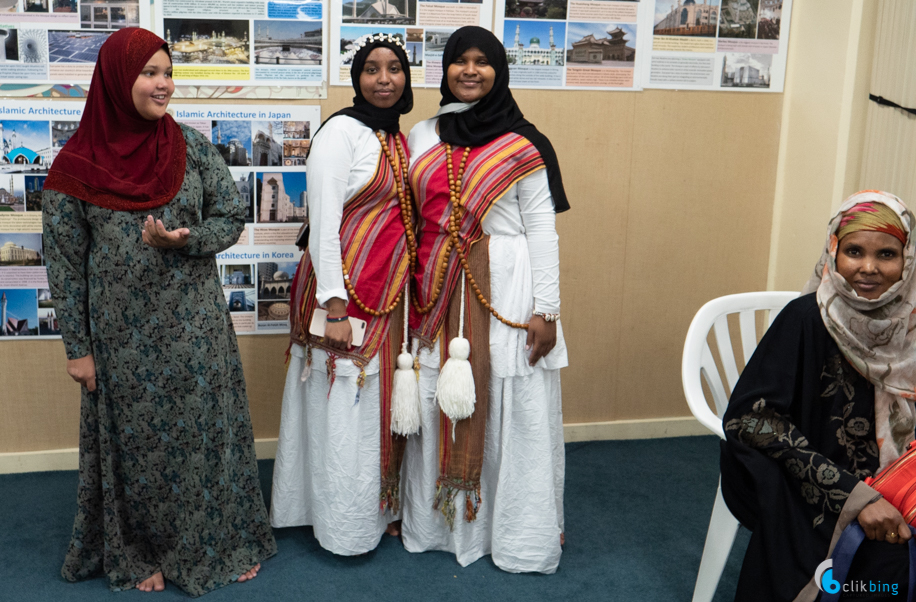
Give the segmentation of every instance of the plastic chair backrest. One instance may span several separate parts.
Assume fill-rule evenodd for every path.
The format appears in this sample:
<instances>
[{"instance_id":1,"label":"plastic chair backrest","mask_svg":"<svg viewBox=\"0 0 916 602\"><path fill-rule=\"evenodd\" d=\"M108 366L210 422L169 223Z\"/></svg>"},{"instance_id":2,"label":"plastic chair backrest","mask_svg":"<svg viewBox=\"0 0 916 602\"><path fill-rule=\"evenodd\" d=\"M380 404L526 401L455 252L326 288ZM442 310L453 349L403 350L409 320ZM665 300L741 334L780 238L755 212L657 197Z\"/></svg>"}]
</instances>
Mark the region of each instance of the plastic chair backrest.
<instances>
[{"instance_id":1,"label":"plastic chair backrest","mask_svg":"<svg viewBox=\"0 0 916 602\"><path fill-rule=\"evenodd\" d=\"M745 363L749 360L757 346L756 311L769 310L767 329L785 305L799 296L799 292L765 291L727 295L710 301L700 308L691 323L686 337L682 361L682 381L688 405L698 421L724 440L724 432L721 419L728 402L728 392L732 391L740 376L728 325L728 314L738 314L740 343ZM707 339L709 331L713 331L725 381L721 377ZM710 407L702 386L704 380L711 393L715 407L715 414Z\"/></svg>"}]
</instances>

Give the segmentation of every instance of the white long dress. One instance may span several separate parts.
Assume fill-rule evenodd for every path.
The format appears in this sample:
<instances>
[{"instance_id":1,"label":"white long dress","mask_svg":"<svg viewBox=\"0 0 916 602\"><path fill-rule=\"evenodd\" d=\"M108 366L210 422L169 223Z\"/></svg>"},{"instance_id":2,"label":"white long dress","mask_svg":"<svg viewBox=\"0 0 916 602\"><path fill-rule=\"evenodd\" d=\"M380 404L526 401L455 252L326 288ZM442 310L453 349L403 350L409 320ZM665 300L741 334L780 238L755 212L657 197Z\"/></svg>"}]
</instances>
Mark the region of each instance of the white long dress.
<instances>
[{"instance_id":1,"label":"white long dress","mask_svg":"<svg viewBox=\"0 0 916 602\"><path fill-rule=\"evenodd\" d=\"M440 365L438 344L432 351L424 350L420 353L421 433L409 438L404 460L402 537L406 549L412 552L435 550L452 552L463 567L490 553L496 566L508 572L555 572L561 556L560 536L563 531L564 448L559 369L568 365L562 329L558 323L556 347L532 368L527 362L526 331L511 328L490 317L490 395L481 480L481 504L476 521L467 523L459 511L452 532L441 513L433 508L439 464L438 448L439 412L434 393ZM560 312L558 243L553 206L545 169L526 176L496 201L481 225L489 237L491 305L510 321L528 321L533 310L549 313ZM419 123L410 133L409 148L414 160L439 142L434 119ZM464 492L459 492L454 506L464 508Z\"/></svg>"},{"instance_id":2,"label":"white long dress","mask_svg":"<svg viewBox=\"0 0 916 602\"><path fill-rule=\"evenodd\" d=\"M293 343L282 404L281 424L273 478L271 521L273 527L312 525L320 546L338 555L359 555L376 548L392 516L379 510L380 470L379 360L377 355L365 368L366 380L361 390L356 383L361 370L348 359L336 359L336 380L330 390L326 362L328 355L322 349L313 348L310 374L305 381L301 380L306 361L304 348ZM339 233L344 202L357 194L373 176L382 150L373 130L349 116L336 116L324 124L315 140L307 163L308 201L310 226L309 247L317 282L316 297L322 306L333 297L349 300L342 275L342 259Z\"/></svg>"}]
</instances>

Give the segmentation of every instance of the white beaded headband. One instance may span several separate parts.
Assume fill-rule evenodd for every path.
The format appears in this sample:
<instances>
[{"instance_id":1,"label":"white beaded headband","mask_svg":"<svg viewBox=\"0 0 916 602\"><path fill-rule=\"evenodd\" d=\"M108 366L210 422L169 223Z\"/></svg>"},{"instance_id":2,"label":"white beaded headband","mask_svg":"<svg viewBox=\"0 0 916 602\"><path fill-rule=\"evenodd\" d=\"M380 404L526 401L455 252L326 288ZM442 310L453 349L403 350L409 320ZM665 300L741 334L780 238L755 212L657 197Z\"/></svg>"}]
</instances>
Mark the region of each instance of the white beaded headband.
<instances>
[{"instance_id":1,"label":"white beaded headband","mask_svg":"<svg viewBox=\"0 0 916 602\"><path fill-rule=\"evenodd\" d=\"M395 36L390 34L376 33L377 34L365 35L357 40L357 46L361 49L370 44L377 42L386 42L394 44L406 51L405 45L401 38Z\"/></svg>"}]
</instances>

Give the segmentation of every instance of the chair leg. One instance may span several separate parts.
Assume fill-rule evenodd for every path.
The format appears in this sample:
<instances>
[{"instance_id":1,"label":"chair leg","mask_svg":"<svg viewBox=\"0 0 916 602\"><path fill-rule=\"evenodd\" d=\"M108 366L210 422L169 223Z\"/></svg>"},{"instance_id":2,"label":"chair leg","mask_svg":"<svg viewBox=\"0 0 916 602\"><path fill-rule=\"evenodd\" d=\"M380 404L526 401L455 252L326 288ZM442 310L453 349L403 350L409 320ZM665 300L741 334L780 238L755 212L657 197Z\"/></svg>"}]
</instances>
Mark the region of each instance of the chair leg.
<instances>
[{"instance_id":1,"label":"chair leg","mask_svg":"<svg viewBox=\"0 0 916 602\"><path fill-rule=\"evenodd\" d=\"M725 565L734 542L739 524L727 507L722 496L720 479L699 569L692 602L708 602L712 600Z\"/></svg>"}]
</instances>

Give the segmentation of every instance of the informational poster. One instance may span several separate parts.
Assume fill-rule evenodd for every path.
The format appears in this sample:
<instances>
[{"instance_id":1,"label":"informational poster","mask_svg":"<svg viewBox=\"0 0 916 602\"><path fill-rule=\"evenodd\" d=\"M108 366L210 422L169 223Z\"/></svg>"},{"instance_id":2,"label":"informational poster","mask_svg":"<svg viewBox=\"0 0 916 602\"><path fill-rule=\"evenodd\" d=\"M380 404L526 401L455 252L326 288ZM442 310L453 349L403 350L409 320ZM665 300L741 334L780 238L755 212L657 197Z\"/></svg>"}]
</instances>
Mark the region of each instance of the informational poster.
<instances>
[{"instance_id":1,"label":"informational poster","mask_svg":"<svg viewBox=\"0 0 916 602\"><path fill-rule=\"evenodd\" d=\"M285 333L289 332L290 296L292 282L301 254L295 242L307 218L307 188L305 166L312 135L320 126L320 107L316 105L194 105L171 105L178 121L194 127L209 137L225 159L241 196L249 202L246 227L237 244L216 256L221 281L236 333Z\"/></svg>"},{"instance_id":2,"label":"informational poster","mask_svg":"<svg viewBox=\"0 0 916 602\"><path fill-rule=\"evenodd\" d=\"M294 242L307 219L305 160L313 132L320 126L320 106L172 104L170 110L178 121L195 128L210 139L226 162L242 198L247 202L246 226L237 244L216 256L222 288L237 333L287 333L292 279L301 254ZM83 107L81 102L0 100L0 295L0 340L22 337L57 337L60 333L47 279L42 243L41 193L48 170L59 150L77 130Z\"/></svg>"},{"instance_id":3,"label":"informational poster","mask_svg":"<svg viewBox=\"0 0 916 602\"><path fill-rule=\"evenodd\" d=\"M782 92L784 84L792 0L649 0L655 3L650 56L644 65L643 85L648 88L772 92Z\"/></svg>"},{"instance_id":4,"label":"informational poster","mask_svg":"<svg viewBox=\"0 0 916 602\"><path fill-rule=\"evenodd\" d=\"M125 27L139 27L150 28L149 0L0 0L0 83L63 83L70 84L89 83L96 63L99 49L111 33Z\"/></svg>"},{"instance_id":5,"label":"informational poster","mask_svg":"<svg viewBox=\"0 0 916 602\"><path fill-rule=\"evenodd\" d=\"M416 0L335 0L331 3L330 80L331 85L351 85L350 67L357 48L357 39L368 34L383 33L393 35L404 41L411 71L411 83L413 87L439 87L442 75L442 53L451 33L462 26L475 25L489 29L492 25L493 0L454 0L438 1Z\"/></svg>"},{"instance_id":6,"label":"informational poster","mask_svg":"<svg viewBox=\"0 0 916 602\"><path fill-rule=\"evenodd\" d=\"M157 0L155 7L156 32L169 42L174 67L173 76L177 84L189 85L300 86L318 86L325 80L326 54L327 0Z\"/></svg>"},{"instance_id":7,"label":"informational poster","mask_svg":"<svg viewBox=\"0 0 916 602\"><path fill-rule=\"evenodd\" d=\"M41 191L53 157L75 131L83 109L83 103L11 101L0 101L0 339L12 337L58 337L60 333L51 298L44 261L42 242Z\"/></svg>"},{"instance_id":8,"label":"informational poster","mask_svg":"<svg viewBox=\"0 0 916 602\"><path fill-rule=\"evenodd\" d=\"M640 90L641 64L645 59L644 42L648 35L653 0L497 0L494 33L503 40L509 64L511 86L515 88Z\"/></svg>"}]
</instances>

